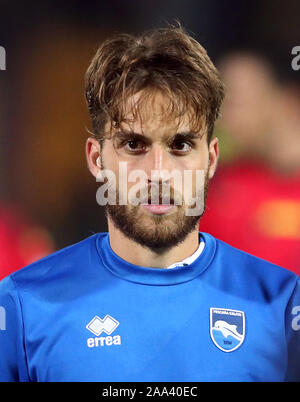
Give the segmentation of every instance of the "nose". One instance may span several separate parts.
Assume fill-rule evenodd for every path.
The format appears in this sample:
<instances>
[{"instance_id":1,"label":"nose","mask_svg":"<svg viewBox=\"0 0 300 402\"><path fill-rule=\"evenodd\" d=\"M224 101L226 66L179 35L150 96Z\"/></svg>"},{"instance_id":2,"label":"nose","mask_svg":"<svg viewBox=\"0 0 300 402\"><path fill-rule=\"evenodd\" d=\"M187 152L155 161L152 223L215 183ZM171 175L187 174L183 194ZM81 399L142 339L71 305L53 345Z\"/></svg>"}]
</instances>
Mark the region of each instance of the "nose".
<instances>
[{"instance_id":1,"label":"nose","mask_svg":"<svg viewBox=\"0 0 300 402\"><path fill-rule=\"evenodd\" d=\"M173 167L169 157L167 151L165 151L161 145L155 144L149 152L147 156L146 164L145 168L148 178L148 183L154 181L161 181L165 182L169 179L169 175Z\"/></svg>"},{"instance_id":2,"label":"nose","mask_svg":"<svg viewBox=\"0 0 300 402\"><path fill-rule=\"evenodd\" d=\"M157 144L155 144L152 149L149 155L149 162L153 170L159 170L163 169L163 164L165 160L164 153L164 152L161 146Z\"/></svg>"}]
</instances>

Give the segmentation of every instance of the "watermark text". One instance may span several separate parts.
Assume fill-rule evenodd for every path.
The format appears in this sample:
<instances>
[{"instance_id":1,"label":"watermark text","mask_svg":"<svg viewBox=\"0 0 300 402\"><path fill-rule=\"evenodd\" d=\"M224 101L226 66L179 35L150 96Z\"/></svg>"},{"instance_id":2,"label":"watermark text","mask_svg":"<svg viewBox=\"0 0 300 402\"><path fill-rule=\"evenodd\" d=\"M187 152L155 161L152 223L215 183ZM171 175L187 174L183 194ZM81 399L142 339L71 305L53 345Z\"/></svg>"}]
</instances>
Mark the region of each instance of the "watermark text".
<instances>
[{"instance_id":1,"label":"watermark text","mask_svg":"<svg viewBox=\"0 0 300 402\"><path fill-rule=\"evenodd\" d=\"M205 170L187 170L181 171L175 168L171 172L166 169L158 170L151 170L150 175L141 169L135 169L128 172L127 167L127 162L119 162L118 174L108 169L101 169L97 175L96 182L104 182L98 189L96 195L97 203L102 206L107 205L128 205L137 206L143 204L184 206L186 216L199 216L204 212ZM136 183L131 186L130 183Z\"/></svg>"},{"instance_id":2,"label":"watermark text","mask_svg":"<svg viewBox=\"0 0 300 402\"><path fill-rule=\"evenodd\" d=\"M2 330L2 331L6 330L6 311L4 307L0 306L0 330Z\"/></svg>"},{"instance_id":3,"label":"watermark text","mask_svg":"<svg viewBox=\"0 0 300 402\"><path fill-rule=\"evenodd\" d=\"M292 310L292 315L296 315L295 316L292 321L292 329L296 331L298 331L300 328L300 306L294 306Z\"/></svg>"},{"instance_id":4,"label":"watermark text","mask_svg":"<svg viewBox=\"0 0 300 402\"><path fill-rule=\"evenodd\" d=\"M2 46L0 46L0 70L6 70L6 51L4 47Z\"/></svg>"},{"instance_id":5,"label":"watermark text","mask_svg":"<svg viewBox=\"0 0 300 402\"><path fill-rule=\"evenodd\" d=\"M300 70L300 46L294 46L292 49L291 53L293 57L291 64L293 70L296 71Z\"/></svg>"}]
</instances>

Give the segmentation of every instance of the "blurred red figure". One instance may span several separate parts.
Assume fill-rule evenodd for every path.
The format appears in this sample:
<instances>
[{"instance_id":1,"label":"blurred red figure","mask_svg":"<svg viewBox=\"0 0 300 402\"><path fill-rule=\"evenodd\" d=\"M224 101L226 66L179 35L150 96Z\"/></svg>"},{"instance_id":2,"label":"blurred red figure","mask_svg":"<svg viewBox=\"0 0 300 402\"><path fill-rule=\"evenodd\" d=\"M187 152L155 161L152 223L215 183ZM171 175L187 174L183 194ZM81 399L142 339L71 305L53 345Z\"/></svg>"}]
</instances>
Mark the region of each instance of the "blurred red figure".
<instances>
[{"instance_id":1,"label":"blurred red figure","mask_svg":"<svg viewBox=\"0 0 300 402\"><path fill-rule=\"evenodd\" d=\"M54 251L53 243L47 231L33 224L19 212L18 208L5 205L0 205L0 280L11 273L49 254Z\"/></svg>"},{"instance_id":2,"label":"blurred red figure","mask_svg":"<svg viewBox=\"0 0 300 402\"><path fill-rule=\"evenodd\" d=\"M223 164L222 169L218 169L214 178L215 182L209 191L206 212L200 223L200 231L206 231L236 247L300 274L300 96L298 87L277 84L271 70L263 60L252 55L241 54L226 58L221 69L228 93L223 109L219 128L228 133L233 144L235 156L232 161Z\"/></svg>"},{"instance_id":3,"label":"blurred red figure","mask_svg":"<svg viewBox=\"0 0 300 402\"><path fill-rule=\"evenodd\" d=\"M238 248L294 271L300 275L300 172L294 176L286 177L276 173L267 166L245 162L221 168L216 174L214 185L211 188L208 196L206 213L200 223L200 231L206 231Z\"/></svg>"}]
</instances>

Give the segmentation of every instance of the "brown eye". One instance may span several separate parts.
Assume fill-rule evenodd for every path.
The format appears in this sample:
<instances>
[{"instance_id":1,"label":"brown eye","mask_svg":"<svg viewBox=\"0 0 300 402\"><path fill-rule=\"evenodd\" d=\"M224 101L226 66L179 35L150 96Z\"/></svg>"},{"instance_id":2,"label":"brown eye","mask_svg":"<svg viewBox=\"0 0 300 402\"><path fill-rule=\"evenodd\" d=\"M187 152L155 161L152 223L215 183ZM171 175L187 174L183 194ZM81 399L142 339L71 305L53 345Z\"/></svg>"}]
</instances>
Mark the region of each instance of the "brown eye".
<instances>
[{"instance_id":1,"label":"brown eye","mask_svg":"<svg viewBox=\"0 0 300 402\"><path fill-rule=\"evenodd\" d=\"M137 141L129 141L127 144L127 145L130 149L134 149L138 148L138 144L139 145Z\"/></svg>"},{"instance_id":2,"label":"brown eye","mask_svg":"<svg viewBox=\"0 0 300 402\"><path fill-rule=\"evenodd\" d=\"M143 152L145 150L146 146L142 141L136 140L128 140L130 141L126 141L126 142L124 145L125 150L130 152L137 153Z\"/></svg>"},{"instance_id":3,"label":"brown eye","mask_svg":"<svg viewBox=\"0 0 300 402\"><path fill-rule=\"evenodd\" d=\"M179 141L174 141L171 148L175 151L175 152L183 154L189 152L191 149L191 144L185 141L177 140Z\"/></svg>"}]
</instances>

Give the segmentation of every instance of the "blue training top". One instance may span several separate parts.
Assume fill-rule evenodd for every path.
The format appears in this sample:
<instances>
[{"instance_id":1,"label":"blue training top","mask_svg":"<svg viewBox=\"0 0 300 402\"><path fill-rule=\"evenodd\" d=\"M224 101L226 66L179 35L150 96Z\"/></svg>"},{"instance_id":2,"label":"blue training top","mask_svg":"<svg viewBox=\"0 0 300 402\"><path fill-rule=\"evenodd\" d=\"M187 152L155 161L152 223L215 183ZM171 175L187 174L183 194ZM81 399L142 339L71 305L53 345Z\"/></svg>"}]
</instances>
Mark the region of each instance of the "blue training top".
<instances>
[{"instance_id":1,"label":"blue training top","mask_svg":"<svg viewBox=\"0 0 300 402\"><path fill-rule=\"evenodd\" d=\"M206 247L197 259L189 265L167 269L143 267L128 263L113 252L110 246L108 233L98 233L78 243L61 250L12 274L0 282L0 381L120 381L300 381L300 292L298 275L234 248L206 233L198 233Z\"/></svg>"}]
</instances>

